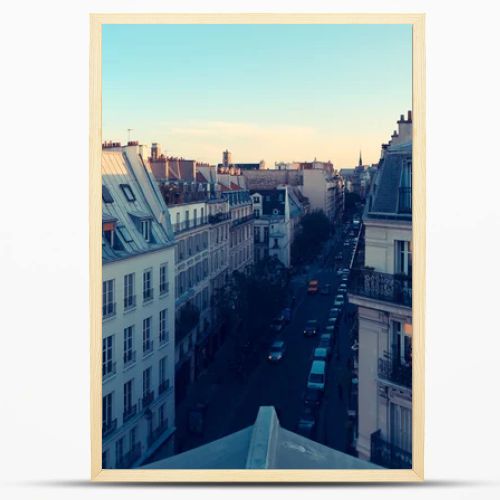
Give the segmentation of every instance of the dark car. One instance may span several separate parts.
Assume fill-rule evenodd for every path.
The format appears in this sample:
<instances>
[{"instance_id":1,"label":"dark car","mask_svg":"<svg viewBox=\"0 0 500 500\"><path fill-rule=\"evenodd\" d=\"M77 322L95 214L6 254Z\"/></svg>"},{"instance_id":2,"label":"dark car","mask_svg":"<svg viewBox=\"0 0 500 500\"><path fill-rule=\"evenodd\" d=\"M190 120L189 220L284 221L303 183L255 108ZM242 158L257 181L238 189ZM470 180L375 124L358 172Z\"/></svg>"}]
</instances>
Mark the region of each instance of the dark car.
<instances>
[{"instance_id":1,"label":"dark car","mask_svg":"<svg viewBox=\"0 0 500 500\"><path fill-rule=\"evenodd\" d=\"M326 284L321 287L320 292L321 295L330 295L331 293L331 284Z\"/></svg>"},{"instance_id":2,"label":"dark car","mask_svg":"<svg viewBox=\"0 0 500 500\"><path fill-rule=\"evenodd\" d=\"M297 429L298 433L308 438L313 437L315 431L316 425L316 414L313 407L309 406L306 406L305 405L298 422Z\"/></svg>"},{"instance_id":3,"label":"dark car","mask_svg":"<svg viewBox=\"0 0 500 500\"><path fill-rule=\"evenodd\" d=\"M283 357L285 350L285 342L283 341L275 341L271 346L268 355L268 360L272 362L276 362L280 361Z\"/></svg>"},{"instance_id":4,"label":"dark car","mask_svg":"<svg viewBox=\"0 0 500 500\"><path fill-rule=\"evenodd\" d=\"M291 320L291 308L287 307L288 308L283 309L282 314L283 319L284 317L284 322L285 324L289 324Z\"/></svg>"},{"instance_id":5,"label":"dark car","mask_svg":"<svg viewBox=\"0 0 500 500\"><path fill-rule=\"evenodd\" d=\"M316 320L308 320L305 326L304 331L304 335L307 336L314 336L318 333L319 327L318 321Z\"/></svg>"},{"instance_id":6,"label":"dark car","mask_svg":"<svg viewBox=\"0 0 500 500\"><path fill-rule=\"evenodd\" d=\"M311 406L313 407L317 407L321 404L323 395L323 391L319 391L321 390L307 388L305 393L304 396L304 401L305 405Z\"/></svg>"}]
</instances>

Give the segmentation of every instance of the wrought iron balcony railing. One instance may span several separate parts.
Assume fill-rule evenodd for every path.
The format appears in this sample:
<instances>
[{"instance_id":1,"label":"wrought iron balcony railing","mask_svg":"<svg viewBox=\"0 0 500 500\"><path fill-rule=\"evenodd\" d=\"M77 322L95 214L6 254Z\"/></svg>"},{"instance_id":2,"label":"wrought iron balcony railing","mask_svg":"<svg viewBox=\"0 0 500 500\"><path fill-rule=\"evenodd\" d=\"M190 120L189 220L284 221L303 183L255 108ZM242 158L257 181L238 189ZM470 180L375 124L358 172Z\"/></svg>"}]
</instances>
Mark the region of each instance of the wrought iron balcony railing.
<instances>
[{"instance_id":1,"label":"wrought iron balcony railing","mask_svg":"<svg viewBox=\"0 0 500 500\"><path fill-rule=\"evenodd\" d=\"M103 381L112 376L116 374L116 362L107 362L103 364L103 369L102 373Z\"/></svg>"},{"instance_id":2,"label":"wrought iron balcony railing","mask_svg":"<svg viewBox=\"0 0 500 500\"><path fill-rule=\"evenodd\" d=\"M154 399L154 391L150 391L146 393L145 393L143 397L142 398L142 409L146 409L153 401Z\"/></svg>"},{"instance_id":3,"label":"wrought iron balcony railing","mask_svg":"<svg viewBox=\"0 0 500 500\"><path fill-rule=\"evenodd\" d=\"M130 295L124 297L124 309L127 310L136 307L136 295Z\"/></svg>"},{"instance_id":4,"label":"wrought iron balcony railing","mask_svg":"<svg viewBox=\"0 0 500 500\"><path fill-rule=\"evenodd\" d=\"M381 437L381 431L379 430L371 434L371 461L376 464L387 468L396 469L412 469L412 456L411 452L402 449L388 442Z\"/></svg>"},{"instance_id":5,"label":"wrought iron balcony railing","mask_svg":"<svg viewBox=\"0 0 500 500\"><path fill-rule=\"evenodd\" d=\"M233 220L232 225L234 227L250 221L256 218L254 214L250 214L248 215L247 215L238 219Z\"/></svg>"},{"instance_id":6,"label":"wrought iron balcony railing","mask_svg":"<svg viewBox=\"0 0 500 500\"><path fill-rule=\"evenodd\" d=\"M228 213L217 213L219 214L209 215L208 220L210 224L216 224L230 219L232 214Z\"/></svg>"},{"instance_id":7,"label":"wrought iron balcony railing","mask_svg":"<svg viewBox=\"0 0 500 500\"><path fill-rule=\"evenodd\" d=\"M401 359L390 355L386 353L383 358L379 358L378 363L378 376L382 379L408 388L412 388L412 372L411 359L408 363L404 363Z\"/></svg>"},{"instance_id":8,"label":"wrought iron balcony railing","mask_svg":"<svg viewBox=\"0 0 500 500\"><path fill-rule=\"evenodd\" d=\"M136 351L126 351L123 356L124 368L126 368L136 362Z\"/></svg>"},{"instance_id":9,"label":"wrought iron balcony railing","mask_svg":"<svg viewBox=\"0 0 500 500\"><path fill-rule=\"evenodd\" d=\"M412 307L412 280L411 276L382 273L369 269L352 269L349 287L349 292L356 295L406 306Z\"/></svg>"}]
</instances>

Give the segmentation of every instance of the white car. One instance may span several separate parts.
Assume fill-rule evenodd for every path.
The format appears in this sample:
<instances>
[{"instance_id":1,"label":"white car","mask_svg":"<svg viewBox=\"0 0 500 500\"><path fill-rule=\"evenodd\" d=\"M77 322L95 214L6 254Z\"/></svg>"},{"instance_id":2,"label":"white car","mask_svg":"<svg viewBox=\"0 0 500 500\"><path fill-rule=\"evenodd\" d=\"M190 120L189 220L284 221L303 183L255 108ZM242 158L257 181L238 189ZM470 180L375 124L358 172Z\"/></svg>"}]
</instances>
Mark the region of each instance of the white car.
<instances>
[{"instance_id":1,"label":"white car","mask_svg":"<svg viewBox=\"0 0 500 500\"><path fill-rule=\"evenodd\" d=\"M343 294L337 294L335 298L334 305L336 307L342 307L344 303L344 298Z\"/></svg>"},{"instance_id":2,"label":"white car","mask_svg":"<svg viewBox=\"0 0 500 500\"><path fill-rule=\"evenodd\" d=\"M338 289L339 292L342 293L346 293L347 291L347 285L344 281L343 283L341 283Z\"/></svg>"}]
</instances>

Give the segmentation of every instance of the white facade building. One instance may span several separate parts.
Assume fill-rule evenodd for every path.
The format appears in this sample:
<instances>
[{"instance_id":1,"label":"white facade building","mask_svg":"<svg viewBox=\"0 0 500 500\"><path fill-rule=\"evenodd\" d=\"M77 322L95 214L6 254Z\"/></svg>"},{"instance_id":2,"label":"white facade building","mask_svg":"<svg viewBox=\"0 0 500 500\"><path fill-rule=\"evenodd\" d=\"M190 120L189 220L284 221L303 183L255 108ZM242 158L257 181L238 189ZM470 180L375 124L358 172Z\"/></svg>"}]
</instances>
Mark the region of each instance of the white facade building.
<instances>
[{"instance_id":1,"label":"white facade building","mask_svg":"<svg viewBox=\"0 0 500 500\"><path fill-rule=\"evenodd\" d=\"M130 146L105 148L102 155L103 213L102 278L103 282L102 305L103 316L102 391L102 432L103 468L130 468L141 464L159 445L168 441L167 448L173 452L173 435L175 428L174 393L174 297L173 293L175 246L167 209L156 185L149 167L143 163L139 146L133 142Z\"/></svg>"},{"instance_id":2,"label":"white facade building","mask_svg":"<svg viewBox=\"0 0 500 500\"><path fill-rule=\"evenodd\" d=\"M357 449L359 456L390 468L410 468L412 460L412 226L411 189L412 142L389 144L381 161L368 198L363 219L365 235L365 260L363 268L352 271L352 281L350 286L349 301L357 306L359 323L359 388Z\"/></svg>"}]
</instances>

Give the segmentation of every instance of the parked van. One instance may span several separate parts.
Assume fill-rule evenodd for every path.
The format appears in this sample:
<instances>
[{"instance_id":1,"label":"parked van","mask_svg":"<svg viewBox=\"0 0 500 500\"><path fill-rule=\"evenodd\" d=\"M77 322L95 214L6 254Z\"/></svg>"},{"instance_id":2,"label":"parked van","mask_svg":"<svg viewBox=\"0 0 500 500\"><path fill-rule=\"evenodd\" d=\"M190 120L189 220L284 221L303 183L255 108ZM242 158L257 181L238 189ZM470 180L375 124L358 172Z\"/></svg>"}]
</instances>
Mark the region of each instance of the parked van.
<instances>
[{"instance_id":1,"label":"parked van","mask_svg":"<svg viewBox=\"0 0 500 500\"><path fill-rule=\"evenodd\" d=\"M307 389L315 389L324 391L326 375L325 374L326 365L325 361L314 360L312 364L310 372L307 383Z\"/></svg>"}]
</instances>

